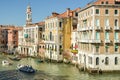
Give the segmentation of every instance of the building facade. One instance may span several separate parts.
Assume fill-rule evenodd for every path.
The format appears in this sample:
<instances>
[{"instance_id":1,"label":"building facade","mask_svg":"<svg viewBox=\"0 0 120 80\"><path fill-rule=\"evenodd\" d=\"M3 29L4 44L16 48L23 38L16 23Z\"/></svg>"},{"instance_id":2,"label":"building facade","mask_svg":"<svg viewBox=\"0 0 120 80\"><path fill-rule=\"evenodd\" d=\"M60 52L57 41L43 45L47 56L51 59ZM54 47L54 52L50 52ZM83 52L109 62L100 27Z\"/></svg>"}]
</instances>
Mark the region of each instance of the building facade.
<instances>
[{"instance_id":1,"label":"building facade","mask_svg":"<svg viewBox=\"0 0 120 80\"><path fill-rule=\"evenodd\" d=\"M18 48L19 54L26 56L38 56L39 54L39 44L41 40L42 42L42 32L44 29L44 22L32 23L32 17L31 13L32 13L30 5L28 5L26 13L27 17L26 18L26 24L23 28L23 30L19 31L19 44Z\"/></svg>"},{"instance_id":2,"label":"building facade","mask_svg":"<svg viewBox=\"0 0 120 80\"><path fill-rule=\"evenodd\" d=\"M65 58L65 56L68 52L70 54L71 53L70 49L71 43L71 32L72 32L71 28L75 25L77 26L76 15L77 14L75 14L78 9L74 10L70 10L69 8L66 9L68 10L63 13L59 14L55 12L52 13L52 16L46 18L45 21L45 37L46 51L46 55L49 59L56 60L58 61L63 59L63 55Z\"/></svg>"},{"instance_id":3,"label":"building facade","mask_svg":"<svg viewBox=\"0 0 120 80\"><path fill-rule=\"evenodd\" d=\"M97 0L97 1L87 4L85 8L81 9L78 14L78 25L77 29L78 33L79 53L79 59L81 60L78 62L86 68L89 69L100 69L104 71L119 70L120 70L120 34L120 2L119 2L116 0Z\"/></svg>"},{"instance_id":4,"label":"building facade","mask_svg":"<svg viewBox=\"0 0 120 80\"><path fill-rule=\"evenodd\" d=\"M8 34L8 38L7 39L8 43L7 44L8 49L7 50L8 53L15 53L17 51L18 43L18 31L23 29L21 28L23 27L13 27L15 26L7 28Z\"/></svg>"}]
</instances>

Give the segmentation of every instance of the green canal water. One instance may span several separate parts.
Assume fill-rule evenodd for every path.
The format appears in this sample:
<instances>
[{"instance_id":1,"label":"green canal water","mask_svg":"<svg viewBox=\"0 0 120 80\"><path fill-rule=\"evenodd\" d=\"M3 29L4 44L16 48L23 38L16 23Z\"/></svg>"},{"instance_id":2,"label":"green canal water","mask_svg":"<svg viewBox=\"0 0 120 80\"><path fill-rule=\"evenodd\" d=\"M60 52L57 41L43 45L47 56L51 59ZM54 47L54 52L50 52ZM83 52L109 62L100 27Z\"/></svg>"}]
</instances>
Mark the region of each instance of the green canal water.
<instances>
[{"instance_id":1,"label":"green canal water","mask_svg":"<svg viewBox=\"0 0 120 80\"><path fill-rule=\"evenodd\" d=\"M4 65L0 64L0 80L120 80L120 73L104 73L101 75L96 74L94 75L89 74L86 72L79 72L77 68L71 65L69 65L61 63L37 63L36 59L30 58L23 58L22 60L18 61L12 61L5 55L0 55L0 62L2 62L2 60L7 60L14 64L9 66L2 66ZM16 66L19 64L28 64L33 66L33 68L37 69L37 72L34 74L29 74L21 72L19 72L16 68Z\"/></svg>"}]
</instances>

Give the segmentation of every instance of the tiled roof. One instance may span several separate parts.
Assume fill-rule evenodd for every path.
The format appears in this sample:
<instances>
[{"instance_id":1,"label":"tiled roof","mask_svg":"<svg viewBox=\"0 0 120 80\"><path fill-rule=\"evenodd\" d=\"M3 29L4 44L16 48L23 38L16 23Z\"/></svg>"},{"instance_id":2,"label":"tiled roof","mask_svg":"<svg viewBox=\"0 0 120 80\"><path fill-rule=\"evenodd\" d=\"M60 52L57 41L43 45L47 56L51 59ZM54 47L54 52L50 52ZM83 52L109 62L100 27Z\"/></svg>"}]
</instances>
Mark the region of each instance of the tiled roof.
<instances>
[{"instance_id":1,"label":"tiled roof","mask_svg":"<svg viewBox=\"0 0 120 80\"><path fill-rule=\"evenodd\" d=\"M47 17L47 19L50 18L58 17L59 18L64 18L69 16L67 15L71 16L74 16L74 12L76 12L80 10L80 8L76 8L75 10L71 10L68 8L66 9L68 10L60 14L54 12L53 11L52 16ZM56 15L55 16L55 14L56 14Z\"/></svg>"},{"instance_id":2,"label":"tiled roof","mask_svg":"<svg viewBox=\"0 0 120 80\"><path fill-rule=\"evenodd\" d=\"M46 23L42 21L40 22L31 24L27 24L26 27L32 27L37 25L40 26L44 26L45 24Z\"/></svg>"}]
</instances>

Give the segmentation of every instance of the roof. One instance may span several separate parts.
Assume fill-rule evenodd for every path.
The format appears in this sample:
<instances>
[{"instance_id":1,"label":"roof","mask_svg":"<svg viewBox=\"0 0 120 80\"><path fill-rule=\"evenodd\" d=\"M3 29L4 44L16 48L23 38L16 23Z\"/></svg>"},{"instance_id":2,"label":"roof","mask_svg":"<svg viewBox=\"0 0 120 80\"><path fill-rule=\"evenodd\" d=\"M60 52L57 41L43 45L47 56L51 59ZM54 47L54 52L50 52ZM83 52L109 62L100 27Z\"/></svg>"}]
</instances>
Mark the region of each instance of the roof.
<instances>
[{"instance_id":1,"label":"roof","mask_svg":"<svg viewBox=\"0 0 120 80\"><path fill-rule=\"evenodd\" d=\"M8 25L0 25L0 29L13 30L22 30L24 28L20 26Z\"/></svg>"},{"instance_id":2,"label":"roof","mask_svg":"<svg viewBox=\"0 0 120 80\"><path fill-rule=\"evenodd\" d=\"M26 27L32 27L37 25L40 26L44 26L45 24L46 23L42 21L40 22L30 24L26 24Z\"/></svg>"},{"instance_id":3,"label":"roof","mask_svg":"<svg viewBox=\"0 0 120 80\"><path fill-rule=\"evenodd\" d=\"M68 9L64 12L60 14L59 14L55 12L52 13L52 16L47 17L47 19L54 18L54 17L63 18L70 16L73 17L74 16L74 12L78 12L80 9L81 8L77 8L73 10L70 10L70 8L66 8Z\"/></svg>"},{"instance_id":4,"label":"roof","mask_svg":"<svg viewBox=\"0 0 120 80\"><path fill-rule=\"evenodd\" d=\"M112 5L120 4L120 0L92 0L92 1L88 3L85 7L78 11L80 12L92 6L96 6L101 5L99 6L104 5L108 5L108 6ZM118 6L119 5L117 5L117 6Z\"/></svg>"}]
</instances>

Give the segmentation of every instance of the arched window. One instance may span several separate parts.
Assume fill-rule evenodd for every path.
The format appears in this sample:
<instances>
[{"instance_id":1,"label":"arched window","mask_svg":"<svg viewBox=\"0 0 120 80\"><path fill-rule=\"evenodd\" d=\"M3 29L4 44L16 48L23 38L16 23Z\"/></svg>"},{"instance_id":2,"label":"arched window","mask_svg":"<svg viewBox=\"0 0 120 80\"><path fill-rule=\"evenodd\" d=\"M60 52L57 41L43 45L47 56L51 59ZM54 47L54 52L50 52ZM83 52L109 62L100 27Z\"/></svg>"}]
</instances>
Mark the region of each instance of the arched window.
<instances>
[{"instance_id":1,"label":"arched window","mask_svg":"<svg viewBox=\"0 0 120 80\"><path fill-rule=\"evenodd\" d=\"M96 60L96 65L99 65L99 57L97 57Z\"/></svg>"},{"instance_id":2,"label":"arched window","mask_svg":"<svg viewBox=\"0 0 120 80\"><path fill-rule=\"evenodd\" d=\"M118 57L115 57L115 65L119 64L118 63Z\"/></svg>"},{"instance_id":3,"label":"arched window","mask_svg":"<svg viewBox=\"0 0 120 80\"><path fill-rule=\"evenodd\" d=\"M52 39L52 32L50 32L50 42Z\"/></svg>"},{"instance_id":4,"label":"arched window","mask_svg":"<svg viewBox=\"0 0 120 80\"><path fill-rule=\"evenodd\" d=\"M116 28L118 25L118 21L119 20L115 19L115 24L114 22Z\"/></svg>"},{"instance_id":5,"label":"arched window","mask_svg":"<svg viewBox=\"0 0 120 80\"><path fill-rule=\"evenodd\" d=\"M105 64L108 65L109 63L109 58L107 56L105 59Z\"/></svg>"}]
</instances>

